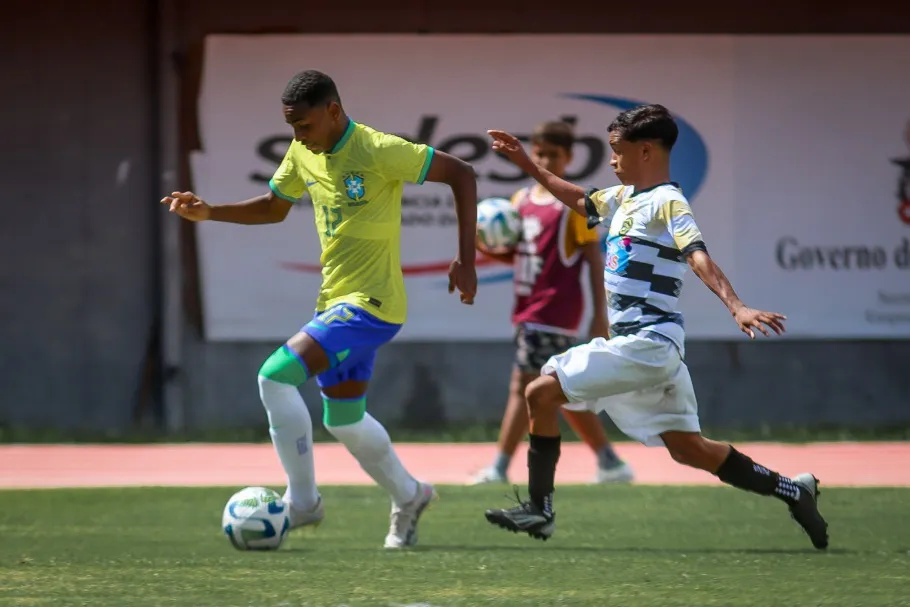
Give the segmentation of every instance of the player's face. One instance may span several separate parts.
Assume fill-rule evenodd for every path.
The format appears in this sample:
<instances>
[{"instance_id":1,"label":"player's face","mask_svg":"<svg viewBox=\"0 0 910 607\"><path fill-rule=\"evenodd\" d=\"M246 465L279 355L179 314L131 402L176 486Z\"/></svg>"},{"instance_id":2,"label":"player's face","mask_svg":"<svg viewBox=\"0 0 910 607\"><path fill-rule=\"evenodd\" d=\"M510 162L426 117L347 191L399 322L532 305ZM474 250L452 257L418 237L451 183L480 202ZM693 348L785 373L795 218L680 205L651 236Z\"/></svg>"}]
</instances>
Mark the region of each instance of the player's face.
<instances>
[{"instance_id":1,"label":"player's face","mask_svg":"<svg viewBox=\"0 0 910 607\"><path fill-rule=\"evenodd\" d=\"M620 182L626 185L634 183L639 174L644 155L643 144L639 142L634 143L623 139L617 132L610 132L609 141L612 151L610 164Z\"/></svg>"},{"instance_id":2,"label":"player's face","mask_svg":"<svg viewBox=\"0 0 910 607\"><path fill-rule=\"evenodd\" d=\"M286 122L292 126L295 140L302 144L314 153L323 153L329 151L334 145L338 138L336 134L341 113L339 104L333 101L328 104L313 107L304 105L292 106L283 106Z\"/></svg>"},{"instance_id":3,"label":"player's face","mask_svg":"<svg viewBox=\"0 0 910 607\"><path fill-rule=\"evenodd\" d=\"M560 177L564 175L566 168L572 159L571 153L563 147L546 142L533 143L531 149L531 160L538 166Z\"/></svg>"}]
</instances>

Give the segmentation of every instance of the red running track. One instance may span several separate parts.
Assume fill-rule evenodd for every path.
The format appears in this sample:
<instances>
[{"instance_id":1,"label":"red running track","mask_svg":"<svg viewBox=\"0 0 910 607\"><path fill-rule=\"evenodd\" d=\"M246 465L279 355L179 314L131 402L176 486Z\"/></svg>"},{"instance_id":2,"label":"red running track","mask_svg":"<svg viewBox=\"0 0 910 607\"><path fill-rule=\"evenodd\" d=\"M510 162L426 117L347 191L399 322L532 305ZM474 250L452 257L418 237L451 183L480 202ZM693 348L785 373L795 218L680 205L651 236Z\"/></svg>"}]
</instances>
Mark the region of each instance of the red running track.
<instances>
[{"instance_id":1,"label":"red running track","mask_svg":"<svg viewBox=\"0 0 910 607\"><path fill-rule=\"evenodd\" d=\"M271 444L180 444L172 445L0 445L0 488L42 488L120 486L238 486L257 485L280 486L286 482ZM795 444L743 443L736 447L766 466L789 476L805 471L813 472L826 486L910 486L910 443L840 443ZM401 459L417 478L439 484L464 484L476 470L490 463L495 453L494 444L401 444L396 447ZM635 469L637 484L719 484L712 475L675 464L662 448L648 448L636 443L619 443L616 450ZM314 448L318 483L322 485L364 484L372 482L343 447L336 443L317 443ZM588 483L596 470L593 456L582 443L565 443L557 475L558 484ZM527 481L525 445L521 446L513 461L511 480L522 485Z\"/></svg>"}]
</instances>

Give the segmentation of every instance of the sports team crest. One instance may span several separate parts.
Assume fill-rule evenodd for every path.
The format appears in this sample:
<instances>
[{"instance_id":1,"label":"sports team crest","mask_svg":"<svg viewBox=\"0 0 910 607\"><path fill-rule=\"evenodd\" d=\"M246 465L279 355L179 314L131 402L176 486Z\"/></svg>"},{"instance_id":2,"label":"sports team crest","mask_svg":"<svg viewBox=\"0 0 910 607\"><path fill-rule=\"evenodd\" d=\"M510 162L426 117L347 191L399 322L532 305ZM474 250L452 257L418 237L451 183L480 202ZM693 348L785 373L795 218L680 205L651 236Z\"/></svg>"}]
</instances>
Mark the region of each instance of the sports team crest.
<instances>
[{"instance_id":1,"label":"sports team crest","mask_svg":"<svg viewBox=\"0 0 910 607\"><path fill-rule=\"evenodd\" d=\"M627 234L632 228L634 222L632 217L627 217L624 221L619 231L619 235L623 236Z\"/></svg>"},{"instance_id":2,"label":"sports team crest","mask_svg":"<svg viewBox=\"0 0 910 607\"><path fill-rule=\"evenodd\" d=\"M348 197L356 202L362 201L365 195L365 181L363 175L358 173L348 173L343 176L343 182L345 187L345 191Z\"/></svg>"}]
</instances>

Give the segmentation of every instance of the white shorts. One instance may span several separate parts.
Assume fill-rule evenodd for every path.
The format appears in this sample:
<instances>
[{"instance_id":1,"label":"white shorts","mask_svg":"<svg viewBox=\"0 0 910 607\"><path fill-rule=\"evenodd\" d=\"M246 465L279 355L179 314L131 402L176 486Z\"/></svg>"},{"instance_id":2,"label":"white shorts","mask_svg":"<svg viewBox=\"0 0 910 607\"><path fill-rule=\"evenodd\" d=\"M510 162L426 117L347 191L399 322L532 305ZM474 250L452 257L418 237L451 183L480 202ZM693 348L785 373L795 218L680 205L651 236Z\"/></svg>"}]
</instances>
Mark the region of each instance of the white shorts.
<instances>
[{"instance_id":1,"label":"white shorts","mask_svg":"<svg viewBox=\"0 0 910 607\"><path fill-rule=\"evenodd\" d=\"M655 334L616 337L608 340L599 337L550 358L542 368L541 374L555 373L569 402L564 408L577 411L606 412L620 430L628 436L648 446L665 446L659 434L668 431L700 432L696 398L688 369L682 360L676 346L668 338Z\"/></svg>"}]
</instances>

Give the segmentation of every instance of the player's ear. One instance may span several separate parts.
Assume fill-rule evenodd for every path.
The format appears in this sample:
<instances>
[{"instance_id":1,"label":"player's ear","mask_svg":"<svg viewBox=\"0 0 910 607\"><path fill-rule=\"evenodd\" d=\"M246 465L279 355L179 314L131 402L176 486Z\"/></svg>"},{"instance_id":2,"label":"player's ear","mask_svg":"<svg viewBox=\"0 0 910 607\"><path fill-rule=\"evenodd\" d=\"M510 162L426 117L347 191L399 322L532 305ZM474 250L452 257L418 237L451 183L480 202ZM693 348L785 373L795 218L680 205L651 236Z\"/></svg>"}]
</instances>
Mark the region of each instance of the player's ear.
<instances>
[{"instance_id":1,"label":"player's ear","mask_svg":"<svg viewBox=\"0 0 910 607\"><path fill-rule=\"evenodd\" d=\"M647 141L641 142L640 155L643 160L649 160L651 157L653 151L651 142Z\"/></svg>"},{"instance_id":2,"label":"player's ear","mask_svg":"<svg viewBox=\"0 0 910 607\"><path fill-rule=\"evenodd\" d=\"M334 122L340 119L341 113L341 106L337 101L333 100L329 102L327 110L330 117Z\"/></svg>"}]
</instances>

